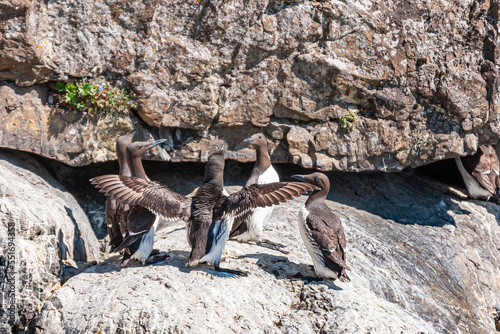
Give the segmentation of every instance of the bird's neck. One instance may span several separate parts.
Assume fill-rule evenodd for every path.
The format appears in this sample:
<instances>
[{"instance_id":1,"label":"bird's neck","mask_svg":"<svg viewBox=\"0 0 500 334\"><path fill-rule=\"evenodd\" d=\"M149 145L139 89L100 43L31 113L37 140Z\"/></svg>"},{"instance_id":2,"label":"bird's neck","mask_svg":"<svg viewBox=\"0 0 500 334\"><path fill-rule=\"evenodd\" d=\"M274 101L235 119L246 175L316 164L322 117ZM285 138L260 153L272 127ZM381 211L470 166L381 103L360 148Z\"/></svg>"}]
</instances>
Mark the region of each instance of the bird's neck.
<instances>
[{"instance_id":1,"label":"bird's neck","mask_svg":"<svg viewBox=\"0 0 500 334\"><path fill-rule=\"evenodd\" d=\"M261 146L256 149L256 164L255 162L254 168L255 168L263 172L264 171L268 169L271 165L270 157L267 150L267 147L266 147Z\"/></svg>"},{"instance_id":2,"label":"bird's neck","mask_svg":"<svg viewBox=\"0 0 500 334\"><path fill-rule=\"evenodd\" d=\"M325 200L328 194L329 190L328 188L324 188L322 189L313 191L307 200L305 204L306 208L308 208L314 206L318 204L325 203Z\"/></svg>"},{"instance_id":3,"label":"bird's neck","mask_svg":"<svg viewBox=\"0 0 500 334\"><path fill-rule=\"evenodd\" d=\"M131 176L131 171L128 164L123 160L125 159L118 159L119 167L119 175L126 176Z\"/></svg>"},{"instance_id":4,"label":"bird's neck","mask_svg":"<svg viewBox=\"0 0 500 334\"><path fill-rule=\"evenodd\" d=\"M140 156L138 157L134 157L130 160L132 160L132 164L131 176L140 178L145 179L147 179L147 177L144 169L142 163L142 157Z\"/></svg>"},{"instance_id":5,"label":"bird's neck","mask_svg":"<svg viewBox=\"0 0 500 334\"><path fill-rule=\"evenodd\" d=\"M117 145L117 156L119 167L119 175L127 176L131 176L131 172L129 164L126 160L126 155L125 149Z\"/></svg>"},{"instance_id":6,"label":"bird's neck","mask_svg":"<svg viewBox=\"0 0 500 334\"><path fill-rule=\"evenodd\" d=\"M223 178L223 174L221 173L218 173L214 174L206 174L204 178L204 183L209 183L222 187L224 186Z\"/></svg>"}]
</instances>

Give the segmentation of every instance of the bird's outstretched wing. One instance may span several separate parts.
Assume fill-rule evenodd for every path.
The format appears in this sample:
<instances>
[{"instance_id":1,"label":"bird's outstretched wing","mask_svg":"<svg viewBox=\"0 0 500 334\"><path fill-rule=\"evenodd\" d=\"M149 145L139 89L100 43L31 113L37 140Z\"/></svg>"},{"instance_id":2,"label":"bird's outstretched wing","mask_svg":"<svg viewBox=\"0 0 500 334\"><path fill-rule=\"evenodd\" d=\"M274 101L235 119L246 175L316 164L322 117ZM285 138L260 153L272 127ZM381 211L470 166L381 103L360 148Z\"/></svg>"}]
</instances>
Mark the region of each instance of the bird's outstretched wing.
<instances>
[{"instance_id":1,"label":"bird's outstretched wing","mask_svg":"<svg viewBox=\"0 0 500 334\"><path fill-rule=\"evenodd\" d=\"M232 194L225 198L221 198L214 209L213 217L215 221L227 215L232 215L235 217L239 217L254 208L276 205L311 191L319 189L319 188L311 184L300 182L276 182L265 184L255 184L243 187L240 191Z\"/></svg>"},{"instance_id":2,"label":"bird's outstretched wing","mask_svg":"<svg viewBox=\"0 0 500 334\"><path fill-rule=\"evenodd\" d=\"M481 145L478 149L477 153L471 156L463 157L462 162L465 169L477 180L480 185L491 193L496 195L500 186L499 177L500 168L497 154L492 146Z\"/></svg>"},{"instance_id":3,"label":"bird's outstretched wing","mask_svg":"<svg viewBox=\"0 0 500 334\"><path fill-rule=\"evenodd\" d=\"M103 175L90 180L102 193L124 204L142 206L157 214L161 215L168 219L172 219L181 218L188 222L191 212L191 199L175 192L165 185L155 181L145 180L140 178L117 175Z\"/></svg>"}]
</instances>

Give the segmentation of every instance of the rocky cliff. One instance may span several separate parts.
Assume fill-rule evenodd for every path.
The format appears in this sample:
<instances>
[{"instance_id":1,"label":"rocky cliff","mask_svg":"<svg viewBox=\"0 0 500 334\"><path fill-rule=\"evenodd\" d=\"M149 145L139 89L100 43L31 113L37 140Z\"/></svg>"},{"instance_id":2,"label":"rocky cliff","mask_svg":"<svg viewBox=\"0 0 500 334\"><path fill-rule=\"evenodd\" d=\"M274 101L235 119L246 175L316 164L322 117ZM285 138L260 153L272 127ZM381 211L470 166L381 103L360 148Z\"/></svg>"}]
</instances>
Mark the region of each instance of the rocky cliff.
<instances>
[{"instance_id":1,"label":"rocky cliff","mask_svg":"<svg viewBox=\"0 0 500 334\"><path fill-rule=\"evenodd\" d=\"M500 7L499 0L415 0L331 0L327 1L229 0L114 0L84 1L0 0L0 148L0 189L0 332L69 333L186 333L191 332L320 333L500 333L500 208L495 204L453 197L433 188L414 175L340 173L370 171L393 172L475 152L479 144L495 144L500 140L498 77L498 23ZM166 145L154 149L146 159L168 161L155 166L167 172L149 174L186 195L202 182L203 165L183 163L206 161L210 149L227 143L226 179L230 190L238 189L249 174L249 165L240 163L254 158L254 153L241 145L243 139L260 130L268 136L273 162L294 163L279 166L283 178L308 166L328 171L333 184L328 204L343 222L348 240L347 260L352 270L350 284L291 281L289 277L298 271L311 275L311 262L297 230L297 212L305 197L277 207L264 232L268 238L287 245L288 255L247 244L228 242L223 266L251 271L249 278L221 275L207 267L190 270L183 267L189 252L183 223L163 224L156 234L156 248L171 255L165 262L143 267L133 265L120 269L117 257L103 252L106 234L103 213L104 198L88 185L89 177L118 171L115 165L97 163L115 161L115 139L136 130L136 139L167 138ZM126 111L108 110L92 114L66 104L55 82L74 82L93 77L135 94L137 106Z\"/></svg>"},{"instance_id":2,"label":"rocky cliff","mask_svg":"<svg viewBox=\"0 0 500 334\"><path fill-rule=\"evenodd\" d=\"M145 138L159 137L171 139L156 158L171 161L205 161L208 148L227 140L232 158L245 162L251 154L239 146L244 137L261 130L269 135L273 160L328 170L356 171L369 170L398 171L407 166L417 166L446 158L473 153L480 143L495 144L499 138L497 75L499 0L394 1L390 0L370 1L355 0L315 1L239 0L141 1L119 0L57 2L10 0L0 2L0 146L34 152L75 166L113 159L113 139L134 128ZM134 91L138 100L138 107L130 113L104 113L91 118L80 110L61 109L53 82L100 76ZM358 120L351 131L340 126L347 111L356 113Z\"/></svg>"},{"instance_id":3,"label":"rocky cliff","mask_svg":"<svg viewBox=\"0 0 500 334\"><path fill-rule=\"evenodd\" d=\"M41 164L27 154L2 151L0 155L0 310L0 333L9 333L11 328L23 329L26 325L39 311L45 300L71 276L99 260L99 244L87 216L73 196L65 190ZM11 318L7 308L15 304L15 317Z\"/></svg>"}]
</instances>

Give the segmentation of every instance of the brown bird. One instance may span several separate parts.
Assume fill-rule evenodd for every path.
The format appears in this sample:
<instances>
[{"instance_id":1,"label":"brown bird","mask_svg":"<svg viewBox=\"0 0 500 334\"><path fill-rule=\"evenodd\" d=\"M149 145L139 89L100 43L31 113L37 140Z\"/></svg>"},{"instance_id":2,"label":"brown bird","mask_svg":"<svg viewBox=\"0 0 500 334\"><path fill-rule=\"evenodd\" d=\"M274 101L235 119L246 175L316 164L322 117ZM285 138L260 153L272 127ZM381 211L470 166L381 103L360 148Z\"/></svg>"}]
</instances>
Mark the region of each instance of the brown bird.
<instances>
[{"instance_id":1,"label":"brown bird","mask_svg":"<svg viewBox=\"0 0 500 334\"><path fill-rule=\"evenodd\" d=\"M338 279L342 282L349 282L350 280L346 273L346 269L351 270L346 264L345 257L346 239L340 219L334 214L326 204L325 200L329 192L330 186L330 182L327 176L321 173L313 173L308 175L293 175L292 177L316 186L321 189L312 192L305 204L299 213L299 227L301 236L312 259L316 275L321 279L326 278ZM319 280L316 278L312 278L304 277L300 273L295 276L309 280Z\"/></svg>"},{"instance_id":2,"label":"brown bird","mask_svg":"<svg viewBox=\"0 0 500 334\"><path fill-rule=\"evenodd\" d=\"M230 235L230 238L236 239L237 241L244 242L254 241L258 245L279 251L287 254L288 252L282 249L285 245L273 242L262 238L264 223L269 218L273 211L273 206L262 208L254 208L247 213L235 219ZM272 165L268 151L267 138L261 133L257 133L246 139L245 142L251 145L256 150L256 161L250 176L245 185L246 186L254 184L266 184L275 182L279 182L279 177Z\"/></svg>"},{"instance_id":3,"label":"brown bird","mask_svg":"<svg viewBox=\"0 0 500 334\"><path fill-rule=\"evenodd\" d=\"M115 252L125 251L121 263L122 266L126 265L130 259L138 259L143 265L148 261L152 263L163 259L161 258L155 258L148 260L151 254L153 250L154 236L155 228L158 220L157 216L141 206L136 206L119 203L129 209L121 212L119 223L120 231L122 238L122 242L111 250ZM142 156L152 148L164 142L165 138L152 142L142 142L138 141L128 145L125 152L126 162L130 170L130 176L136 177L144 180L149 181L142 165Z\"/></svg>"},{"instance_id":4,"label":"brown bird","mask_svg":"<svg viewBox=\"0 0 500 334\"><path fill-rule=\"evenodd\" d=\"M105 201L105 215L109 238L110 252L114 252L117 247L123 242L122 234L120 228L120 222L125 221L128 215L129 210L128 205L125 205L109 197ZM119 165L119 175L127 176L131 176L130 168L126 160L126 149L128 145L132 143L132 139L136 132L119 137L116 143L116 152Z\"/></svg>"},{"instance_id":5,"label":"brown bird","mask_svg":"<svg viewBox=\"0 0 500 334\"><path fill-rule=\"evenodd\" d=\"M500 166L497 154L492 146L481 145L475 154L473 155L460 158L454 158L459 169L470 196L475 199L485 199L487 200L492 197L498 200L500 196L499 192L500 188L499 174L500 172Z\"/></svg>"},{"instance_id":6,"label":"brown bird","mask_svg":"<svg viewBox=\"0 0 500 334\"><path fill-rule=\"evenodd\" d=\"M143 206L168 218L183 218L187 223L188 241L191 247L191 253L185 266L195 266L203 262L213 265L217 271L241 275L247 275L245 271L225 269L219 267L222 252L229 237L229 232L235 218L246 213L250 210L257 207L265 207L279 204L308 191L318 189L315 186L299 182L280 182L260 185L256 184L244 187L239 191L228 196L224 194L223 172L225 163L223 152L217 152L210 155L206 165L204 181L192 199L176 193L161 183L138 178L115 175L108 175L97 177L91 180L94 185L107 195L125 204Z\"/></svg>"}]
</instances>

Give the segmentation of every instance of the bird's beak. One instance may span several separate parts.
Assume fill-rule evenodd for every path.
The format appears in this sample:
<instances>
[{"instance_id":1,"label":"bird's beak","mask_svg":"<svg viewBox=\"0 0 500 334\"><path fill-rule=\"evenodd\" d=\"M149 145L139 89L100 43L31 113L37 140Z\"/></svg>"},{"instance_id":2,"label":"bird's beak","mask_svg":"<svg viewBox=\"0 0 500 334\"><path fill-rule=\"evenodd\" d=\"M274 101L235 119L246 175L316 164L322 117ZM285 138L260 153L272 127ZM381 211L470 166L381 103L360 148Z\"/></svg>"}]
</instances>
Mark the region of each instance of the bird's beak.
<instances>
[{"instance_id":1,"label":"bird's beak","mask_svg":"<svg viewBox=\"0 0 500 334\"><path fill-rule=\"evenodd\" d=\"M296 174L297 175L293 175L290 177L304 182L308 182L308 180L304 177L306 176L302 175Z\"/></svg>"},{"instance_id":2,"label":"bird's beak","mask_svg":"<svg viewBox=\"0 0 500 334\"><path fill-rule=\"evenodd\" d=\"M147 145L146 150L148 150L154 147L167 141L167 139L161 139L157 140L152 143L148 146Z\"/></svg>"},{"instance_id":3,"label":"bird's beak","mask_svg":"<svg viewBox=\"0 0 500 334\"><path fill-rule=\"evenodd\" d=\"M244 138L244 142L248 144L249 145L254 143L254 140L250 138L246 138L245 140Z\"/></svg>"},{"instance_id":4,"label":"bird's beak","mask_svg":"<svg viewBox=\"0 0 500 334\"><path fill-rule=\"evenodd\" d=\"M220 152L224 152L226 145L226 144L224 141L220 149Z\"/></svg>"}]
</instances>

